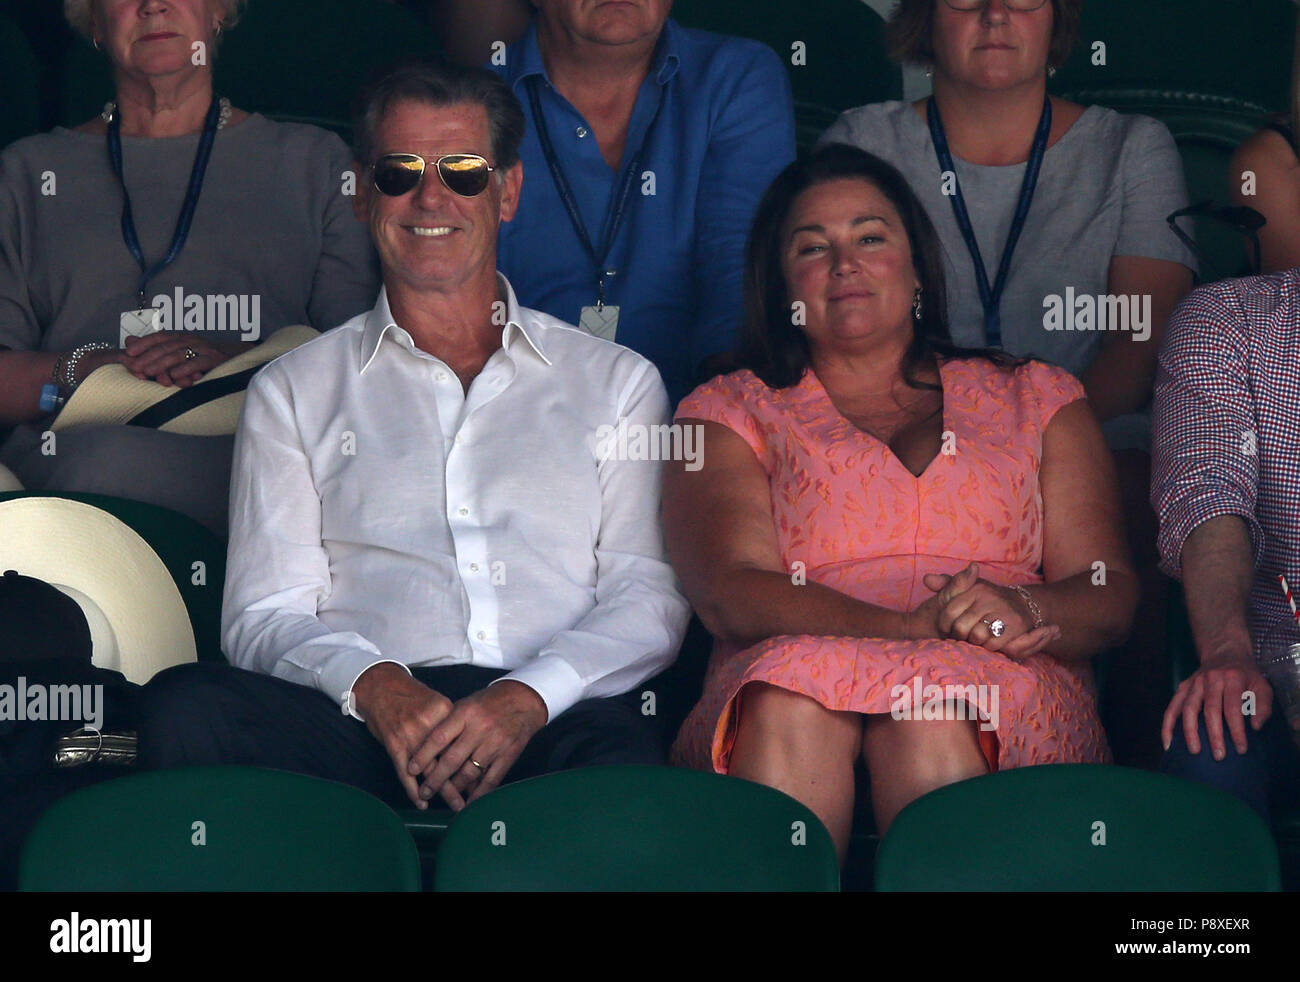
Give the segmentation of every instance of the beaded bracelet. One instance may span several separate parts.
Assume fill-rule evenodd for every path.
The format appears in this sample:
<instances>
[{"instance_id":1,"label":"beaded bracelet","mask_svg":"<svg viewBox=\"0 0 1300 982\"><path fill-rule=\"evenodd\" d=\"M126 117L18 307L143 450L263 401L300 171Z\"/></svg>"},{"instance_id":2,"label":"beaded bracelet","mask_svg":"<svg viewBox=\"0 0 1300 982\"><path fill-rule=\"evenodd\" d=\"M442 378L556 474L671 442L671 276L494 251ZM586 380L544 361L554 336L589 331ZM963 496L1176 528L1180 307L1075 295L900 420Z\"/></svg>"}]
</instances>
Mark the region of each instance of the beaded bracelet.
<instances>
[{"instance_id":1,"label":"beaded bracelet","mask_svg":"<svg viewBox=\"0 0 1300 982\"><path fill-rule=\"evenodd\" d=\"M1018 585L1014 585L1013 588L1025 603L1034 619L1033 630L1045 625L1045 621L1041 609L1026 589Z\"/></svg>"},{"instance_id":2,"label":"beaded bracelet","mask_svg":"<svg viewBox=\"0 0 1300 982\"><path fill-rule=\"evenodd\" d=\"M64 366L64 387L70 392L75 391L80 384L76 376L77 368L82 357L89 352L97 350L110 350L115 347L108 342L96 341L77 346L68 356Z\"/></svg>"}]
</instances>

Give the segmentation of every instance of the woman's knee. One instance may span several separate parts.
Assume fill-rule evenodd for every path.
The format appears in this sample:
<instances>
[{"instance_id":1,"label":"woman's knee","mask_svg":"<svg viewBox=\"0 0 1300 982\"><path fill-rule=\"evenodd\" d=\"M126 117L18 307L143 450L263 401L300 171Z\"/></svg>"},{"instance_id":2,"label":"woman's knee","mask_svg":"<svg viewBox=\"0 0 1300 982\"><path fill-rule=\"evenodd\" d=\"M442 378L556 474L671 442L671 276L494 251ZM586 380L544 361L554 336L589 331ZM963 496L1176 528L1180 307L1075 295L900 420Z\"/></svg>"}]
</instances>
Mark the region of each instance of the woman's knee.
<instances>
[{"instance_id":1,"label":"woman's knee","mask_svg":"<svg viewBox=\"0 0 1300 982\"><path fill-rule=\"evenodd\" d=\"M954 711L941 720L899 719L883 714L869 716L863 738L863 756L870 768L884 760L906 763L907 768L925 779L960 779L989 771L980 743L977 721Z\"/></svg>"},{"instance_id":2,"label":"woman's knee","mask_svg":"<svg viewBox=\"0 0 1300 982\"><path fill-rule=\"evenodd\" d=\"M853 756L857 756L861 739L861 718L859 714L829 709L813 698L798 692L765 682L750 682L743 689L739 698L739 713L741 725L767 738L787 743L829 745L841 741L848 746Z\"/></svg>"}]
</instances>

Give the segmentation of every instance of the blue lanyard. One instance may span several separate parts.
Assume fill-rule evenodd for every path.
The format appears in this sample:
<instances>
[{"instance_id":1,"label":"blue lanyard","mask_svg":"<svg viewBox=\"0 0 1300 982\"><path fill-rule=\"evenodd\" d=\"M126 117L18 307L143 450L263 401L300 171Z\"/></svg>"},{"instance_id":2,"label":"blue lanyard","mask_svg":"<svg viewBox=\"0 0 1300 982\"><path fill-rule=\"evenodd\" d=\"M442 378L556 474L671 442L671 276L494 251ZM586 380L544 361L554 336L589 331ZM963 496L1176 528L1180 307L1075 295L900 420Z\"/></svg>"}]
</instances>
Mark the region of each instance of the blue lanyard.
<instances>
[{"instance_id":1,"label":"blue lanyard","mask_svg":"<svg viewBox=\"0 0 1300 982\"><path fill-rule=\"evenodd\" d=\"M986 343L992 347L1001 347L1000 302L1008 276L1013 254L1027 218L1047 146L1052 120L1050 97L1045 96L1043 109L1022 183L1019 200L1003 251L995 283L990 287L986 269L959 184L936 103L932 96L928 104L928 122L941 173L953 173L955 186L951 201L956 221L972 258L985 321Z\"/></svg>"},{"instance_id":2,"label":"blue lanyard","mask_svg":"<svg viewBox=\"0 0 1300 982\"><path fill-rule=\"evenodd\" d=\"M163 258L149 267L144 256L134 223L130 198L124 180L123 159L120 131L120 113L115 111L107 129L108 152L113 171L122 187L123 197L121 227L126 246L142 270L138 286L139 304L142 309L146 303L148 281L177 259L186 242L196 209L219 121L221 103L214 97L205 119L204 127L193 164L186 195L169 250Z\"/></svg>"},{"instance_id":3,"label":"blue lanyard","mask_svg":"<svg viewBox=\"0 0 1300 982\"><path fill-rule=\"evenodd\" d=\"M605 299L605 266L624 218L631 188L637 177L649 140L662 111L666 97L666 87L661 85L657 106L640 144L625 169L620 187L611 202L606 216L599 253L594 246L577 205L576 198L559 162L541 107L539 92L541 79L538 75L530 75L527 80L528 95L540 144L552 175L554 184L575 231L594 268L597 284L597 307L603 307Z\"/></svg>"}]
</instances>

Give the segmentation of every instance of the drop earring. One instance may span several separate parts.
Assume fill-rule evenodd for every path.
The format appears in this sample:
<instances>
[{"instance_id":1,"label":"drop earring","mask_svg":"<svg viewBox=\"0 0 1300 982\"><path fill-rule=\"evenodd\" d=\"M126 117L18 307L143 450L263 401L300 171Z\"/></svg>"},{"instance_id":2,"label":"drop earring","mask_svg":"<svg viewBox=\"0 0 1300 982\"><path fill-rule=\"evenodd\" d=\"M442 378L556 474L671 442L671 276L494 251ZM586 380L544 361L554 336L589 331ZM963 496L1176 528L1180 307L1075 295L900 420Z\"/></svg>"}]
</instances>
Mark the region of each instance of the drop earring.
<instances>
[{"instance_id":1,"label":"drop earring","mask_svg":"<svg viewBox=\"0 0 1300 982\"><path fill-rule=\"evenodd\" d=\"M919 287L915 290L912 308L913 316L915 321L919 322L922 317L922 291Z\"/></svg>"}]
</instances>

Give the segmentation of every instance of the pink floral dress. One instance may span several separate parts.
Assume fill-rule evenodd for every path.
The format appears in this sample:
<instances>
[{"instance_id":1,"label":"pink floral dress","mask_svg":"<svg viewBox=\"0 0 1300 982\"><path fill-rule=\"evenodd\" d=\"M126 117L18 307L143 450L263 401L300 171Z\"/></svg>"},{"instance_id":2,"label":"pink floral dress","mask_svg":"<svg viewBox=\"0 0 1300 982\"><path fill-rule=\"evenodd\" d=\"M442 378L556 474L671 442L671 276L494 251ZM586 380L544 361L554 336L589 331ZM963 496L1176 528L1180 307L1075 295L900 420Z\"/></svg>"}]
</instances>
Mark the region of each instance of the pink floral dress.
<instances>
[{"instance_id":1,"label":"pink floral dress","mask_svg":"<svg viewBox=\"0 0 1300 982\"><path fill-rule=\"evenodd\" d=\"M982 359L951 359L939 365L944 393L944 448L917 478L880 441L855 427L836 410L814 372L807 371L798 386L773 391L747 370L720 377L698 388L679 407L676 417L713 421L731 428L749 444L769 477L773 517L785 568L864 601L897 610L912 610L932 595L921 579L928 572L954 574L974 559L984 579L1003 585L1042 583L1043 505L1038 479L1044 429L1058 409L1084 396L1081 384L1066 371L1035 361L1009 371ZM1067 665L1042 654L1019 663L970 643L944 640L911 641L799 635L774 637L747 648L717 644L711 657L702 698L683 725L672 749L673 762L726 774L737 729L737 696L748 682L761 681L809 696L829 709L870 714L890 713L903 687L963 685L997 686L997 729L980 728L981 745L992 770L1042 763L1108 762L1111 756L1097 712L1095 684L1088 664Z\"/></svg>"}]
</instances>

